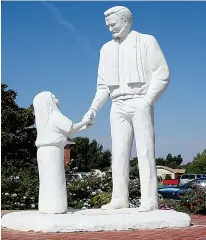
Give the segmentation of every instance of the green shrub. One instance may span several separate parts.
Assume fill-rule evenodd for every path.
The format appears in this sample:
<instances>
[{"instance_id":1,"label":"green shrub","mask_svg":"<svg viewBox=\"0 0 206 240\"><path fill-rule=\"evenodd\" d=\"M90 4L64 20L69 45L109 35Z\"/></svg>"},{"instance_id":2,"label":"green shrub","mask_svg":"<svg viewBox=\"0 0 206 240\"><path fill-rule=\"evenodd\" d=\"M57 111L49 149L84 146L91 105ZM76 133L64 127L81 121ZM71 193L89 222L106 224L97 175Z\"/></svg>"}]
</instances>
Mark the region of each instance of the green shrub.
<instances>
[{"instance_id":1,"label":"green shrub","mask_svg":"<svg viewBox=\"0 0 206 240\"><path fill-rule=\"evenodd\" d=\"M2 188L1 195L1 199L2 209L22 210L25 209L34 209L38 207L38 197L39 185L38 172L33 171L31 172L25 170L20 172L14 170L12 175L6 175L5 176L3 172L2 175L1 181L2 179L1 188Z\"/></svg>"},{"instance_id":2,"label":"green shrub","mask_svg":"<svg viewBox=\"0 0 206 240\"><path fill-rule=\"evenodd\" d=\"M136 198L140 198L141 194L140 191L140 183L139 179L135 178L137 179L131 179L129 182L129 197L132 199Z\"/></svg>"},{"instance_id":3,"label":"green shrub","mask_svg":"<svg viewBox=\"0 0 206 240\"><path fill-rule=\"evenodd\" d=\"M165 180L171 180L172 178L170 174L166 174L165 176Z\"/></svg>"},{"instance_id":4,"label":"green shrub","mask_svg":"<svg viewBox=\"0 0 206 240\"><path fill-rule=\"evenodd\" d=\"M91 202L91 206L95 208L100 208L102 205L107 204L110 202L111 198L111 192L104 192L102 193L95 195L97 196L92 197Z\"/></svg>"},{"instance_id":5,"label":"green shrub","mask_svg":"<svg viewBox=\"0 0 206 240\"><path fill-rule=\"evenodd\" d=\"M38 198L39 184L38 171L37 169L20 171L14 169L11 175L2 173L2 185L1 183L2 190L1 197L2 209L24 210L25 209L38 209ZM68 206L70 208L82 209L91 208L98 208L105 204L109 203L111 198L112 186L112 179L111 174L107 173L104 177L99 177L92 174L85 176L81 179L76 179L67 175ZM199 186L194 186L186 192L183 196L181 196L179 201L164 199L159 202L159 209L173 209L177 211L198 214L206 214L206 189ZM129 180L129 203L130 207L139 207L140 189L140 181L136 178Z\"/></svg>"},{"instance_id":6,"label":"green shrub","mask_svg":"<svg viewBox=\"0 0 206 240\"><path fill-rule=\"evenodd\" d=\"M68 207L71 208L82 209L95 207L99 207L104 204L108 203L111 198L112 186L112 178L110 173L106 173L104 177L99 177L92 174L85 176L81 179L77 179L66 174L67 183L68 201ZM2 209L12 209L16 210L20 209L25 209L38 208L38 193L39 189L38 168L33 171L25 171L17 172L13 171L11 175L2 175ZM129 189L130 197L129 199L131 208L138 206L139 202L140 191L139 180L135 179L131 179L129 183Z\"/></svg>"},{"instance_id":7,"label":"green shrub","mask_svg":"<svg viewBox=\"0 0 206 240\"><path fill-rule=\"evenodd\" d=\"M25 209L38 209L38 196L39 186L38 169L19 171L14 169L11 175L2 173L2 182L1 186L2 190L1 197L2 209L24 210ZM68 206L70 208L82 209L91 208L98 208L110 201L112 189L112 179L111 174L107 173L104 177L99 177L92 174L85 176L81 179L76 179L67 175ZM169 200L163 199L165 200L159 202L159 209L173 209L177 211L199 214L206 214L206 189L199 186L193 186L193 188L188 190L180 199L179 201ZM131 179L129 182L129 203L130 207L139 207L140 189L140 183L138 179Z\"/></svg>"},{"instance_id":8,"label":"green shrub","mask_svg":"<svg viewBox=\"0 0 206 240\"><path fill-rule=\"evenodd\" d=\"M67 176L67 181L68 201L68 206L72 208L84 209L93 207L93 203L91 202L93 197L104 192L111 192L112 188L112 182L111 175L107 173L105 176L101 177L91 174L85 176L84 175L82 179L77 179L73 177ZM97 202L96 203L98 206Z\"/></svg>"}]
</instances>

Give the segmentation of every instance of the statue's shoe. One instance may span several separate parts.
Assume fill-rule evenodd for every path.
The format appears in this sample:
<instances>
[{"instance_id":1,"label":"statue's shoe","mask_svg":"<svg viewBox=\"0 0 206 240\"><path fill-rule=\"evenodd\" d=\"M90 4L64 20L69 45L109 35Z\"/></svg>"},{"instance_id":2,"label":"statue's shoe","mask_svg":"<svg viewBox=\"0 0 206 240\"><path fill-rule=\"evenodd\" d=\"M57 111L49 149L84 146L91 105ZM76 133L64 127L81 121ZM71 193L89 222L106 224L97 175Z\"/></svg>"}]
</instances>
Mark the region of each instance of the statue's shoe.
<instances>
[{"instance_id":1,"label":"statue's shoe","mask_svg":"<svg viewBox=\"0 0 206 240\"><path fill-rule=\"evenodd\" d=\"M148 212L158 209L158 205L157 204L153 205L143 205L145 204L141 205L140 206L137 210L139 211L137 212Z\"/></svg>"},{"instance_id":2,"label":"statue's shoe","mask_svg":"<svg viewBox=\"0 0 206 240\"><path fill-rule=\"evenodd\" d=\"M124 208L128 208L129 207L129 203L127 202L125 203L119 202L115 201L117 202L111 202L108 204L102 206L101 209L106 210L120 209Z\"/></svg>"}]
</instances>

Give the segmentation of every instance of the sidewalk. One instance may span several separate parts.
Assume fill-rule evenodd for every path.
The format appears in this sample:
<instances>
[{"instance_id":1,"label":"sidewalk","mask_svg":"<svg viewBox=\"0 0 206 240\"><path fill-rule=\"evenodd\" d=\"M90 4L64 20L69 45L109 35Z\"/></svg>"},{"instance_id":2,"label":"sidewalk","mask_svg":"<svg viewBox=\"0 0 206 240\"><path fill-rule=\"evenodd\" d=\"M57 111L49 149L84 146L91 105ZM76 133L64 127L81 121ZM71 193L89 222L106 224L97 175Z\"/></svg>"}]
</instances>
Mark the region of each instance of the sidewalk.
<instances>
[{"instance_id":1,"label":"sidewalk","mask_svg":"<svg viewBox=\"0 0 206 240\"><path fill-rule=\"evenodd\" d=\"M192 226L188 228L174 229L168 229L146 230L139 230L123 231L101 232L93 232L77 233L44 233L24 232L9 230L2 227L2 240L51 240L95 240L153 240L206 240L206 216L196 215L191 215L192 221ZM2 211L2 215L6 213L5 211Z\"/></svg>"}]
</instances>

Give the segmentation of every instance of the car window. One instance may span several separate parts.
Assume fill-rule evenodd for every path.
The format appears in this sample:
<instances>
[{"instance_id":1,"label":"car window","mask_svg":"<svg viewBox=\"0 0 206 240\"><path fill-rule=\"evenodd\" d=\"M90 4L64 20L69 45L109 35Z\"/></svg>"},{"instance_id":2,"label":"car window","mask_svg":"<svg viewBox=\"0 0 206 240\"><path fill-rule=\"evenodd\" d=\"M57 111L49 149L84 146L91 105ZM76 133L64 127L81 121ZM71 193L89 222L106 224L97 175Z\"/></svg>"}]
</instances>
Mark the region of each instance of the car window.
<instances>
[{"instance_id":1,"label":"car window","mask_svg":"<svg viewBox=\"0 0 206 240\"><path fill-rule=\"evenodd\" d=\"M201 174L197 174L197 178L201 178L203 176Z\"/></svg>"},{"instance_id":2,"label":"car window","mask_svg":"<svg viewBox=\"0 0 206 240\"><path fill-rule=\"evenodd\" d=\"M194 179L195 179L195 175L188 175L188 179L191 179L189 180Z\"/></svg>"},{"instance_id":3,"label":"car window","mask_svg":"<svg viewBox=\"0 0 206 240\"><path fill-rule=\"evenodd\" d=\"M188 175L182 175L181 179L188 179Z\"/></svg>"},{"instance_id":4,"label":"car window","mask_svg":"<svg viewBox=\"0 0 206 240\"><path fill-rule=\"evenodd\" d=\"M189 174L187 175L182 175L181 179L189 179L190 180L195 179L195 174Z\"/></svg>"}]
</instances>

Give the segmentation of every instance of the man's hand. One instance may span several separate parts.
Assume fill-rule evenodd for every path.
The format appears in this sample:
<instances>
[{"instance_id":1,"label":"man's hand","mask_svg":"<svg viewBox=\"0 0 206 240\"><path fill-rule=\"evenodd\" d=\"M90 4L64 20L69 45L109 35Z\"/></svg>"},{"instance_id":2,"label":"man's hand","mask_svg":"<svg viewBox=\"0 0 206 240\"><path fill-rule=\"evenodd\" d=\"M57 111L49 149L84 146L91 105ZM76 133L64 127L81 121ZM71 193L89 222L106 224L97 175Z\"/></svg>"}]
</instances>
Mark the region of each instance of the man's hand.
<instances>
[{"instance_id":1,"label":"man's hand","mask_svg":"<svg viewBox=\"0 0 206 240\"><path fill-rule=\"evenodd\" d=\"M93 125L95 117L96 117L96 111L95 110L90 108L89 110L84 116L82 120L87 120L87 119L91 121L92 122L88 124L87 127L89 127Z\"/></svg>"}]
</instances>

